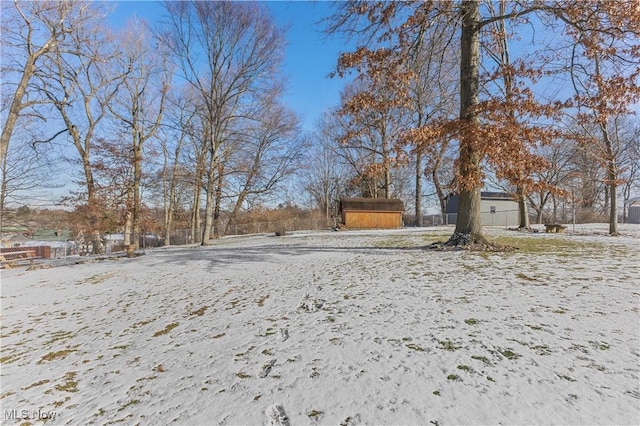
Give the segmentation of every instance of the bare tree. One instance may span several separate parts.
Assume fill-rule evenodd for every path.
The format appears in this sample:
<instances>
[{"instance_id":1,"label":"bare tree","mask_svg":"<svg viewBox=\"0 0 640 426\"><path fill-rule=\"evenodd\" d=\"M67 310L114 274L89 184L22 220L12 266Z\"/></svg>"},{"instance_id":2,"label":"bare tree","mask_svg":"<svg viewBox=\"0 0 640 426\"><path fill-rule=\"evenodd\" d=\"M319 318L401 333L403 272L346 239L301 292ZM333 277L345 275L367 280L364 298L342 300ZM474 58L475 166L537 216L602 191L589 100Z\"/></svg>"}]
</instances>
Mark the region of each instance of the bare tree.
<instances>
[{"instance_id":1,"label":"bare tree","mask_svg":"<svg viewBox=\"0 0 640 426\"><path fill-rule=\"evenodd\" d=\"M533 172L533 176L535 180L544 184L536 187L532 192L527 195L528 202L532 207L536 214L536 223L542 223L545 219L544 215L547 204L555 201L557 196L564 193L562 188L566 188L571 179L576 174L572 160L574 152L573 146L569 140L563 139L559 139L548 145L540 148L538 154L545 159L549 166L547 168ZM558 222L557 212L555 208L552 217L548 219L552 222Z\"/></svg>"},{"instance_id":2,"label":"bare tree","mask_svg":"<svg viewBox=\"0 0 640 426\"><path fill-rule=\"evenodd\" d=\"M414 74L409 91L409 108L411 112L411 128L419 128L444 119L452 119L456 116L458 89L458 76L456 71L459 66L459 60L457 54L459 47L458 41L455 36L456 28L452 26L446 16L438 16L429 23L416 23L418 30L406 65ZM426 177L431 183L439 202L442 214L445 214L446 197L451 190L450 186L453 176L449 176L443 181L442 176L447 174L443 166L450 163L445 156L449 154L451 141L447 138L432 141L428 144L410 141L409 145L415 147L415 202L417 226L422 226L422 178Z\"/></svg>"},{"instance_id":3,"label":"bare tree","mask_svg":"<svg viewBox=\"0 0 640 426\"><path fill-rule=\"evenodd\" d=\"M577 109L575 116L576 123L583 129L578 140L581 145L588 148L595 148L591 152L607 171L605 180L609 209L609 233L617 236L617 189L620 183L619 161L622 144L617 136L616 123L621 116L632 112L629 108L640 101L640 86L638 82L640 75L640 9L636 3L628 2L595 2L587 7L581 8L570 8L564 11L560 17L568 26L574 43L570 59L571 63L570 70ZM597 134L590 130L595 122Z\"/></svg>"},{"instance_id":4,"label":"bare tree","mask_svg":"<svg viewBox=\"0 0 640 426\"><path fill-rule=\"evenodd\" d=\"M640 190L640 126L630 120L620 127L619 136L625 142L622 151L623 154L620 162L621 176L623 177L622 192L623 202L625 203L623 210L623 218L625 222L628 219L627 214L626 204L630 199L633 193Z\"/></svg>"},{"instance_id":5,"label":"bare tree","mask_svg":"<svg viewBox=\"0 0 640 426\"><path fill-rule=\"evenodd\" d=\"M327 219L337 216L340 198L346 193L350 177L348 168L341 160L341 153L342 147L337 142L339 131L335 129L338 124L335 116L329 112L325 112L316 123L316 130L309 135L310 147L306 152L303 169L299 173L300 179L304 184L304 189L310 196L316 207L322 211Z\"/></svg>"},{"instance_id":6,"label":"bare tree","mask_svg":"<svg viewBox=\"0 0 640 426\"><path fill-rule=\"evenodd\" d=\"M153 46L150 32L146 30L146 24L139 20L131 20L126 29L119 37L120 52L117 58L118 73L126 75L119 87L118 95L108 104L109 111L121 125L124 137L129 139L128 149L132 173L126 185L127 200L125 206L125 244L129 255L133 255L133 249L138 247L138 237L131 243L130 238L138 235L141 209L141 186L143 161L145 144L157 133L163 117L165 101L168 91L170 79L170 71L167 66L167 55Z\"/></svg>"},{"instance_id":7,"label":"bare tree","mask_svg":"<svg viewBox=\"0 0 640 426\"><path fill-rule=\"evenodd\" d=\"M273 92L269 93L256 104L256 111L251 115L253 119L244 123L236 135L239 139L236 143L239 149L235 153L234 158L229 161L232 166L226 177L233 202L233 206L229 213L229 220L224 231L225 234L229 225L236 217L246 202L253 202L268 195L278 188L284 179L292 175L299 162L303 145L301 139L298 135L299 131L298 119L294 113L279 103L280 86Z\"/></svg>"},{"instance_id":8,"label":"bare tree","mask_svg":"<svg viewBox=\"0 0 640 426\"><path fill-rule=\"evenodd\" d=\"M179 90L174 91L174 95L169 94L167 109L168 113L167 122L161 140L161 147L163 158L162 169L160 173L162 186L162 198L163 202L165 245L171 245L170 239L173 223L175 210L181 206L180 199L185 198L186 194L181 194L180 188L187 189L190 185L189 192L193 189L193 184L189 185L185 164L181 161L185 151L188 149L187 145L193 136L196 111L189 85Z\"/></svg>"},{"instance_id":9,"label":"bare tree","mask_svg":"<svg viewBox=\"0 0 640 426\"><path fill-rule=\"evenodd\" d=\"M198 94L205 126L201 143L207 147L206 190L206 213L202 244L209 244L216 206L216 200L221 188L220 179L224 172L224 160L228 155L225 151L233 149L231 135L238 120L246 116L246 106L251 105L253 97L279 79L279 70L284 48L284 36L260 4L252 3L210 2L164 2L169 18L164 31L160 36L160 41L170 49L181 71L182 76Z\"/></svg>"},{"instance_id":10,"label":"bare tree","mask_svg":"<svg viewBox=\"0 0 640 426\"><path fill-rule=\"evenodd\" d=\"M11 99L3 120L2 132L0 138L0 161L4 163L11 137L20 115L25 109L33 108L46 102L38 93L30 89L31 82L46 56L59 46L73 30L74 8L86 9L86 5L70 1L21 2L14 0L11 5L8 1L2 3L2 51L3 63L2 72L3 96ZM12 74L17 77L17 84L10 76ZM75 11L75 16L81 16L82 12ZM1 105L4 112L6 105Z\"/></svg>"},{"instance_id":11,"label":"bare tree","mask_svg":"<svg viewBox=\"0 0 640 426\"><path fill-rule=\"evenodd\" d=\"M0 166L0 183L2 187L0 191L0 211L4 211L9 204L18 204L26 198L32 203L45 199L44 190L59 186L56 181L54 172L50 166L56 161L49 153L50 150L38 149L42 147L33 144L33 135L15 132L12 139L11 147L7 152ZM2 226L3 215L0 214L0 229Z\"/></svg>"},{"instance_id":12,"label":"bare tree","mask_svg":"<svg viewBox=\"0 0 640 426\"><path fill-rule=\"evenodd\" d=\"M87 221L84 231L93 235L94 251L99 253L102 249L98 227L104 206L104 200L99 200L98 188L92 164L93 145L96 139L96 134L102 121L107 115L109 103L113 100L128 70L114 74L111 64L120 54L114 47L112 35L103 24L105 11L98 8L86 8L75 12L83 14L69 34L64 46L58 45L51 52L51 58L37 71L38 89L55 108L78 154L83 175L86 194L74 202L86 202Z\"/></svg>"},{"instance_id":13,"label":"bare tree","mask_svg":"<svg viewBox=\"0 0 640 426\"><path fill-rule=\"evenodd\" d=\"M73 29L77 19L83 15L83 10L87 8L86 4L70 1L14 2L2 2L1 7L2 59L2 97L9 104L2 103L2 129L0 137L0 162L3 168L3 181L0 187L0 225L7 191L12 186L5 180L11 177L10 168L13 161L7 158L11 139L20 117L27 114L43 119L37 108L48 102L46 98L42 96L32 84L36 74L49 54L63 43ZM30 160L24 160L29 164L35 164Z\"/></svg>"}]
</instances>

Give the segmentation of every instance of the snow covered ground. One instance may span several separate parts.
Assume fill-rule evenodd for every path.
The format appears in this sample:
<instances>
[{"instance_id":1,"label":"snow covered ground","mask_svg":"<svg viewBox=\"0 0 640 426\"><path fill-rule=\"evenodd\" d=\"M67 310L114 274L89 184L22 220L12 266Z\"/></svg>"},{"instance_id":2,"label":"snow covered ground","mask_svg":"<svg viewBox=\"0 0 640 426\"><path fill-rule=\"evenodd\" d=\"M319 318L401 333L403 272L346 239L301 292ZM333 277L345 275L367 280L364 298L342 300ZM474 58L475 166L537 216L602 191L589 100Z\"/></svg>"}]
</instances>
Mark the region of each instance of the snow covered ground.
<instances>
[{"instance_id":1,"label":"snow covered ground","mask_svg":"<svg viewBox=\"0 0 640 426\"><path fill-rule=\"evenodd\" d=\"M158 249L135 259L110 260L29 271L24 267L1 271L1 411L3 424L33 423L60 424L308 424L640 424L640 227L621 224L622 237L608 237L605 225L591 225L570 234L527 234L487 228L489 240L521 247L516 253L435 252L422 250L427 243L448 238L453 228L430 228L383 231L295 233L284 237L258 236L220 239L213 246Z\"/></svg>"}]
</instances>

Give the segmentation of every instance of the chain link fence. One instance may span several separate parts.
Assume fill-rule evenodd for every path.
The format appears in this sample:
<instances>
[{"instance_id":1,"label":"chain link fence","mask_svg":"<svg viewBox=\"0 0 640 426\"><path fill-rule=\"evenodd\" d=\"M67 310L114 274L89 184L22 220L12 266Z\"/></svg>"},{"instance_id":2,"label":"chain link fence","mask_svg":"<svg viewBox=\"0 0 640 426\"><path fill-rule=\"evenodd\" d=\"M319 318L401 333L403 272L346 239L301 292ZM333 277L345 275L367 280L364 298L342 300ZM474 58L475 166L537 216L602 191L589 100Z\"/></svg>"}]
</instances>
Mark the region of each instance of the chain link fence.
<instances>
[{"instance_id":1,"label":"chain link fence","mask_svg":"<svg viewBox=\"0 0 640 426\"><path fill-rule=\"evenodd\" d=\"M218 229L212 227L210 235L213 237L217 235L232 236L262 234L272 234L276 232L286 232L312 230L332 229L337 225L336 218L331 218L319 217L315 218L293 218L284 220L268 222L258 222L238 224L220 224ZM138 245L140 249L170 245L183 245L196 244L202 242L203 228L193 231L189 229L178 229L170 231L168 235L156 234L147 232L138 235ZM106 252L110 253L124 250L124 234L110 234L105 236L106 246ZM134 234L130 241L137 240Z\"/></svg>"}]
</instances>

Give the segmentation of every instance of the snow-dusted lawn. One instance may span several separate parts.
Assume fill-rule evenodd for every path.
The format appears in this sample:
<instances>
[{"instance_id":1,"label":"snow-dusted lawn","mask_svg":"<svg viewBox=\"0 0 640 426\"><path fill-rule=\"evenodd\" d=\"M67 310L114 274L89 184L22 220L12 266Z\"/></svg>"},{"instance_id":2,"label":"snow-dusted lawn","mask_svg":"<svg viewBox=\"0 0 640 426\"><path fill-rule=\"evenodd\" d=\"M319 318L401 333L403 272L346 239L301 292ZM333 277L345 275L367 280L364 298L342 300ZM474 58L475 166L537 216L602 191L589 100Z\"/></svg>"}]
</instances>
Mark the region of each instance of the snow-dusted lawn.
<instances>
[{"instance_id":1,"label":"snow-dusted lawn","mask_svg":"<svg viewBox=\"0 0 640 426\"><path fill-rule=\"evenodd\" d=\"M283 237L259 236L221 239L210 248L186 247L154 250L141 257L27 271L24 267L1 271L1 397L3 425L21 423L9 417L33 416L34 411L56 416L46 424L59 424L266 424L278 403L293 424L640 424L640 227L621 226L623 237L606 237L603 226L579 227L577 235L525 234L488 228L489 239L522 247L517 253L429 252L420 247L451 234L451 227L385 231L297 233Z\"/></svg>"}]
</instances>

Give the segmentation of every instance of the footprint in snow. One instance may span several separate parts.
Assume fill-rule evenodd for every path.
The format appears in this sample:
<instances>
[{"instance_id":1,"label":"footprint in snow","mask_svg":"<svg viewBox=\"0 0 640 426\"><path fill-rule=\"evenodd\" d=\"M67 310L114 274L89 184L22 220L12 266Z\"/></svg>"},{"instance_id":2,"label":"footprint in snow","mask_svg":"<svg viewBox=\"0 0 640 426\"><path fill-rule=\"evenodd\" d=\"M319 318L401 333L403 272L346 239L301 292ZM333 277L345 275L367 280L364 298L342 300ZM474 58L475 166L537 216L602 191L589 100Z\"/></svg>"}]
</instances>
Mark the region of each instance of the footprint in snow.
<instances>
[{"instance_id":1,"label":"footprint in snow","mask_svg":"<svg viewBox=\"0 0 640 426\"><path fill-rule=\"evenodd\" d=\"M324 304L324 302L325 301L316 299L312 301L306 300L302 302L298 305L298 309L301 310L308 312L315 312L322 308Z\"/></svg>"},{"instance_id":2,"label":"footprint in snow","mask_svg":"<svg viewBox=\"0 0 640 426\"><path fill-rule=\"evenodd\" d=\"M268 376L276 362L276 359L271 359L264 364L258 374L259 379L260 378L264 378Z\"/></svg>"},{"instance_id":3,"label":"footprint in snow","mask_svg":"<svg viewBox=\"0 0 640 426\"><path fill-rule=\"evenodd\" d=\"M288 329L284 328L282 329L280 329L280 334L283 342L287 340L289 337L289 333Z\"/></svg>"},{"instance_id":4,"label":"footprint in snow","mask_svg":"<svg viewBox=\"0 0 640 426\"><path fill-rule=\"evenodd\" d=\"M282 406L283 405L275 404L270 406L266 409L265 413L268 418L267 426L290 426L289 420Z\"/></svg>"}]
</instances>

